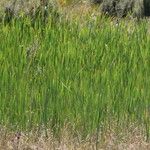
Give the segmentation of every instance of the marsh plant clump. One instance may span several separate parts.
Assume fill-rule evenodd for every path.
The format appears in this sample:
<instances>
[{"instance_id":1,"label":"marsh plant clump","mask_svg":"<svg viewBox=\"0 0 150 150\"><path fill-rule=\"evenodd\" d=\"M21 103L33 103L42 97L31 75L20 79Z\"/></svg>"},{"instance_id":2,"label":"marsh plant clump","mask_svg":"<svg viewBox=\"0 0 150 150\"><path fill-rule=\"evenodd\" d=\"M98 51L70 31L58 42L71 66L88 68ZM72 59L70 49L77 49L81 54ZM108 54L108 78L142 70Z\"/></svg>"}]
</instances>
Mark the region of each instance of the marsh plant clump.
<instances>
[{"instance_id":1,"label":"marsh plant clump","mask_svg":"<svg viewBox=\"0 0 150 150\"><path fill-rule=\"evenodd\" d=\"M63 19L53 20L53 16L49 15L47 18L47 23L43 25L41 20L35 19L33 27L33 20L27 16L22 17L19 19L12 19L11 24L6 24L3 21L0 25L0 118L1 125L13 130L25 131L28 132L35 129L43 129L46 136L49 128L55 136L59 138L61 129L68 123L74 132L73 136L80 135L81 139L96 133L96 142L99 138L99 133L104 136L106 129L110 129L115 125L115 132L118 133L124 129L128 129L131 124L135 124L137 128L142 128L143 135L145 140L149 141L150 135L150 96L149 92L150 86L150 44L149 20L141 20L138 24L130 20L122 20L116 25L111 18L104 16L99 16L94 18L90 16L85 17L87 20L82 24L79 19L73 18L71 21Z\"/></svg>"}]
</instances>

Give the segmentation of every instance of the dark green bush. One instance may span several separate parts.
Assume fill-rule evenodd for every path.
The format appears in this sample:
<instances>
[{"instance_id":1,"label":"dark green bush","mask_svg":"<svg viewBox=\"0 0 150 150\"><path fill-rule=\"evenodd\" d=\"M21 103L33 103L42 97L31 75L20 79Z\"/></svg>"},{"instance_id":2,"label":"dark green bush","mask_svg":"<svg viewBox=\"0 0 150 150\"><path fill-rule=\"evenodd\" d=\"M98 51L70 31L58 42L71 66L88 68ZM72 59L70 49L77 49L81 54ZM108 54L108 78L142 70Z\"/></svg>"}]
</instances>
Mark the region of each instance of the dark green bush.
<instances>
[{"instance_id":1,"label":"dark green bush","mask_svg":"<svg viewBox=\"0 0 150 150\"><path fill-rule=\"evenodd\" d=\"M150 16L150 0L144 0L144 4L145 8L144 6L144 12L145 16Z\"/></svg>"},{"instance_id":2,"label":"dark green bush","mask_svg":"<svg viewBox=\"0 0 150 150\"><path fill-rule=\"evenodd\" d=\"M101 5L101 11L105 14L113 16L124 17L126 17L128 14L132 14L132 16L137 17L150 16L150 1L148 0L93 0L95 4L96 3L100 3Z\"/></svg>"}]
</instances>

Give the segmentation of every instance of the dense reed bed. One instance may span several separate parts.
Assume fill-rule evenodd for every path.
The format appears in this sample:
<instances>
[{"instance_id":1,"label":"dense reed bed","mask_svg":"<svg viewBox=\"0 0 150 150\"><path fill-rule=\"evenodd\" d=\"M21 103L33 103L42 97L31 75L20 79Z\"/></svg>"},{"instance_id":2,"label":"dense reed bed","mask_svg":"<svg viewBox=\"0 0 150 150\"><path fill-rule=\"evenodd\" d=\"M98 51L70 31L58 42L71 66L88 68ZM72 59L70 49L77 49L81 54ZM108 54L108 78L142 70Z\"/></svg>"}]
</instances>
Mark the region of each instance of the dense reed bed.
<instances>
[{"instance_id":1,"label":"dense reed bed","mask_svg":"<svg viewBox=\"0 0 150 150\"><path fill-rule=\"evenodd\" d=\"M136 23L132 21L124 20L114 23L111 18L101 17L95 17L89 18L86 22L82 23L78 20L69 21L61 18L55 19L49 16L47 24L43 24L40 20L32 21L29 17L24 17L13 20L10 24L0 24L0 124L14 130L29 131L35 129L51 129L55 135L59 136L59 132L67 123L75 131L80 133L84 137L90 134L97 133L104 133L106 129L116 126L116 132L121 132L121 129L126 129L133 123L142 128L145 136L148 141L150 130L150 91L150 38L148 28L148 24L146 20Z\"/></svg>"}]
</instances>

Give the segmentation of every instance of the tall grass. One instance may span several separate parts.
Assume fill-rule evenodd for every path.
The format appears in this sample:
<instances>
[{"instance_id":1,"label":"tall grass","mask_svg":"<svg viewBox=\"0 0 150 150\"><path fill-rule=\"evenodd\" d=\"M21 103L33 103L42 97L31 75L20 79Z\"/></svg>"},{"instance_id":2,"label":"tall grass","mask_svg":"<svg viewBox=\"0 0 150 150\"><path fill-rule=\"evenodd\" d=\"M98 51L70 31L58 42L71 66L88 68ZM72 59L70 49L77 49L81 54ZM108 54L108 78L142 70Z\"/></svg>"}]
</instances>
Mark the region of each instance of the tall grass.
<instances>
[{"instance_id":1,"label":"tall grass","mask_svg":"<svg viewBox=\"0 0 150 150\"><path fill-rule=\"evenodd\" d=\"M1 125L5 125L14 129L27 130L33 129L37 127L51 128L56 133L68 122L75 130L80 132L85 136L99 130L103 131L105 128L113 126L113 123L117 123L118 131L123 127L127 127L131 123L135 123L139 126L143 126L148 139L150 131L150 122L149 118L150 112L150 50L150 37L148 34L148 23L144 21L138 24L133 24L122 21L118 26L111 24L111 20L107 18L101 18L94 21L90 20L83 26L75 20L71 22L59 20L55 22L50 18L47 25L43 26L36 22L34 28L29 18L22 18L24 19L15 20L9 25L0 24L0 119Z\"/></svg>"}]
</instances>

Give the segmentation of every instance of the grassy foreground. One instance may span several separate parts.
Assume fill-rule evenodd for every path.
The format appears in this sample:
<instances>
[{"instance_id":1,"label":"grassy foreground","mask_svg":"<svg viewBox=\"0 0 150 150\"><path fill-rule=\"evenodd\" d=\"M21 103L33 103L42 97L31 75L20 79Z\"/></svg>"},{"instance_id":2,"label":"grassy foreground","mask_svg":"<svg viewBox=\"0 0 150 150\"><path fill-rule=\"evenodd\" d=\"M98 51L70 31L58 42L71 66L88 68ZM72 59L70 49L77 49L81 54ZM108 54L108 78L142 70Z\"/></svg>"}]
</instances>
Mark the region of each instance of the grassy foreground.
<instances>
[{"instance_id":1,"label":"grassy foreground","mask_svg":"<svg viewBox=\"0 0 150 150\"><path fill-rule=\"evenodd\" d=\"M104 134L107 129L111 129L115 124L115 132L118 133L129 128L133 122L137 127L142 128L144 136L148 141L150 132L150 76L150 38L146 19L137 24L133 22L121 21L117 23L112 22L111 18L97 17L93 16L83 23L80 23L80 20L72 20L71 22L64 19L60 19L56 20L50 17L46 26L38 20L33 24L29 18L22 18L14 20L11 24L4 25L2 22L0 25L0 119L1 125L14 130L29 131L34 129L43 130L47 136L47 129L51 129L54 134L58 137L61 130L67 123L75 135L79 132L82 138L97 132L97 139L99 133Z\"/></svg>"}]
</instances>

